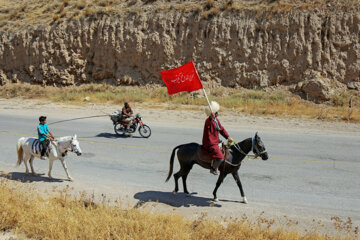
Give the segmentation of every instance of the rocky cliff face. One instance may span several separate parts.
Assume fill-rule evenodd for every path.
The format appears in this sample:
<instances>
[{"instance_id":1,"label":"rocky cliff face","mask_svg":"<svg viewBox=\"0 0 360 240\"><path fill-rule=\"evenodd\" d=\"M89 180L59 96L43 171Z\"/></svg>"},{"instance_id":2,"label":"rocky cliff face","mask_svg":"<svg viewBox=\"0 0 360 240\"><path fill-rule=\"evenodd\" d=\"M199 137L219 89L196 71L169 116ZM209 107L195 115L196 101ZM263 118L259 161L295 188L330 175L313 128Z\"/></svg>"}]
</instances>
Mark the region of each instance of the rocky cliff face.
<instances>
[{"instance_id":1,"label":"rocky cliff face","mask_svg":"<svg viewBox=\"0 0 360 240\"><path fill-rule=\"evenodd\" d=\"M49 26L39 26L16 32L0 33L0 83L5 84L9 82L26 82L51 85L70 85L86 83L103 82L122 85L144 85L150 83L161 83L161 78L157 71L177 67L193 59L203 81L230 87L260 88L281 85L293 85L293 89L305 92L315 82L319 86L323 85L329 89L342 88L360 89L360 12L356 9L340 11L324 11L300 12L284 15L273 15L267 18L252 12L232 13L223 13L206 20L193 13L170 13L166 15L147 14L113 15L98 15L80 20L72 20ZM327 99L326 94L320 98Z\"/></svg>"}]
</instances>

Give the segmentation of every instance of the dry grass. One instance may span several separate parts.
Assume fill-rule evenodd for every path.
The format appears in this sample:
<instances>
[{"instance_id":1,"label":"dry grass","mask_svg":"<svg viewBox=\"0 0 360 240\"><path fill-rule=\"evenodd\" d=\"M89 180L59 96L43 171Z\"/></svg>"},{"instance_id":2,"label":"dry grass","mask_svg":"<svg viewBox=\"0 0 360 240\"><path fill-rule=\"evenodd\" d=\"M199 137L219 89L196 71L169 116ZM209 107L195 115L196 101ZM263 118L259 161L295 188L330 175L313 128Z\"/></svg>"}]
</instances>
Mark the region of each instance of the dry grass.
<instances>
[{"instance_id":1,"label":"dry grass","mask_svg":"<svg viewBox=\"0 0 360 240\"><path fill-rule=\"evenodd\" d=\"M96 203L93 196L87 196L84 192L78 197L71 196L68 185L64 190L53 190L48 198L35 193L36 190L27 188L19 183L11 182L3 177L0 181L0 230L12 230L33 239L128 239L204 239L208 240L217 239L268 239L287 240L304 239L311 240L354 239L358 237L358 229L353 227L351 219L344 221L336 216L332 219L338 234L331 236L318 233L314 228L302 234L292 229L289 225L298 224L289 222L283 227L278 227L274 221L259 216L256 222L252 222L245 216L235 220L223 219L221 222L210 220L203 216L194 220L185 219L180 215L168 215L151 213L145 209L133 208L123 208L120 203L116 201L111 204L104 199Z\"/></svg>"},{"instance_id":2,"label":"dry grass","mask_svg":"<svg viewBox=\"0 0 360 240\"><path fill-rule=\"evenodd\" d=\"M148 12L153 13L175 11L198 14L204 19L209 19L222 13L247 10L254 11L261 14L265 13L269 20L274 13L288 13L299 10L328 9L333 10L339 8L360 6L359 0L339 0L335 1L321 0L216 0L191 0L187 1L177 0L168 1L146 0L56 0L52 1L38 0L5 0L0 2L0 31L12 31L24 27L41 24L51 24L75 18L79 18L108 13L126 13L131 14L135 12L139 12L143 13Z\"/></svg>"},{"instance_id":3,"label":"dry grass","mask_svg":"<svg viewBox=\"0 0 360 240\"><path fill-rule=\"evenodd\" d=\"M209 99L218 101L221 105L223 110L233 111L237 111L247 115L257 115L279 117L285 118L292 117L330 121L342 121L360 123L360 94L356 92L349 92L341 95L337 95L330 101L326 104L316 104L304 100L297 96L285 91L276 90L269 92L261 90L257 90L218 88L211 91L209 95ZM77 87L66 87L58 88L49 86L45 87L27 84L8 84L0 88L0 97L9 98L21 97L25 99L43 99L46 101L61 102L75 104L83 104L85 97L90 97L90 102L101 104L109 103L116 104L122 104L125 100L133 102L164 103L176 104L180 107L186 105L203 106L207 104L206 99L201 96L201 91L188 93L186 92L176 94L169 96L165 87L154 86L140 87L130 87L95 84L82 85ZM349 94L353 94L352 101L352 108L348 107Z\"/></svg>"}]
</instances>

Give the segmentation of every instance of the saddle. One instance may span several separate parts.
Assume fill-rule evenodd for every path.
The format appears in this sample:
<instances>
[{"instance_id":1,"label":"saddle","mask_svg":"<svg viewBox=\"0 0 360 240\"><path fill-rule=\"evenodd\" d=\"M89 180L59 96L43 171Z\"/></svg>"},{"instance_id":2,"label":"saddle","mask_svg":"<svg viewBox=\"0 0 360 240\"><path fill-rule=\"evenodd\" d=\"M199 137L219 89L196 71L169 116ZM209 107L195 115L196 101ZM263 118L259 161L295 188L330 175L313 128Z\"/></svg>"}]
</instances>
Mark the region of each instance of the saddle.
<instances>
[{"instance_id":1,"label":"saddle","mask_svg":"<svg viewBox=\"0 0 360 240\"><path fill-rule=\"evenodd\" d=\"M210 155L205 149L203 146L204 145L201 145L197 152L197 154L200 160L205 162L212 163L213 160ZM223 154L225 158L225 160L229 160L230 155L230 151L227 145L223 143L219 143L219 147Z\"/></svg>"},{"instance_id":2,"label":"saddle","mask_svg":"<svg viewBox=\"0 0 360 240\"><path fill-rule=\"evenodd\" d=\"M43 148L42 144L41 146L39 140L37 139L35 140L34 141L32 145L32 152L35 154L40 154ZM45 154L48 158L50 151L50 144L52 143L50 143L45 153Z\"/></svg>"}]
</instances>

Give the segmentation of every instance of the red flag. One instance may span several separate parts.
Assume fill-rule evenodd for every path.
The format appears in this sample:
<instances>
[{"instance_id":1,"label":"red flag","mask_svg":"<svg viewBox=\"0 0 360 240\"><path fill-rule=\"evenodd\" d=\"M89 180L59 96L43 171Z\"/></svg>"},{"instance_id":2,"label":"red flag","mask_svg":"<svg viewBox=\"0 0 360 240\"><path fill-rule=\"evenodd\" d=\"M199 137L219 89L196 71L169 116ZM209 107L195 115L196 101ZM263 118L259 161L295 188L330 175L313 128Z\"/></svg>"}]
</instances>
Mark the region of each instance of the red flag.
<instances>
[{"instance_id":1,"label":"red flag","mask_svg":"<svg viewBox=\"0 0 360 240\"><path fill-rule=\"evenodd\" d=\"M191 59L191 61L178 68L172 69L165 71L159 71L160 74L167 87L169 95L184 91L194 91L203 88L200 78L196 69L193 61Z\"/></svg>"}]
</instances>

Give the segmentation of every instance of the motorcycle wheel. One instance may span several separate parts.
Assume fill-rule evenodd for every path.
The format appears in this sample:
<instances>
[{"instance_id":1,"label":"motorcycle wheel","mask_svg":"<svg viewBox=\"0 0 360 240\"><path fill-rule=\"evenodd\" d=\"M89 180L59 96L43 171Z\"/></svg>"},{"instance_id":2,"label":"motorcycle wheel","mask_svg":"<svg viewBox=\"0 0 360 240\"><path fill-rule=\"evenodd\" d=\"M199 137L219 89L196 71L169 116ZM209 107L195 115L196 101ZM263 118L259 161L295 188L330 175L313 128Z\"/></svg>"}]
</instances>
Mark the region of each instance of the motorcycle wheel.
<instances>
[{"instance_id":1,"label":"motorcycle wheel","mask_svg":"<svg viewBox=\"0 0 360 240\"><path fill-rule=\"evenodd\" d=\"M139 132L142 137L147 138L151 136L151 131L150 127L144 124L145 125L140 126L139 128Z\"/></svg>"},{"instance_id":2,"label":"motorcycle wheel","mask_svg":"<svg viewBox=\"0 0 360 240\"><path fill-rule=\"evenodd\" d=\"M126 130L126 128L122 125L120 123L116 123L114 126L114 130L117 135L124 135Z\"/></svg>"}]
</instances>

